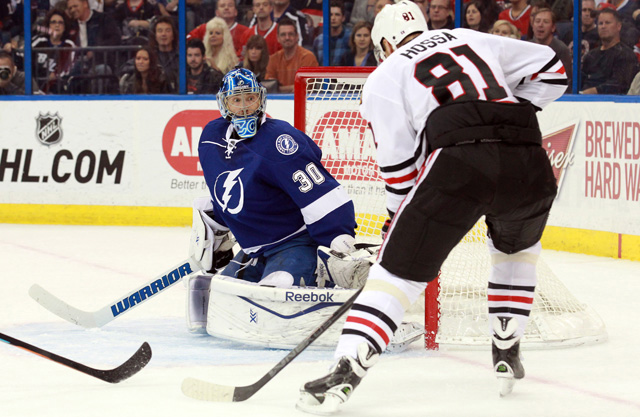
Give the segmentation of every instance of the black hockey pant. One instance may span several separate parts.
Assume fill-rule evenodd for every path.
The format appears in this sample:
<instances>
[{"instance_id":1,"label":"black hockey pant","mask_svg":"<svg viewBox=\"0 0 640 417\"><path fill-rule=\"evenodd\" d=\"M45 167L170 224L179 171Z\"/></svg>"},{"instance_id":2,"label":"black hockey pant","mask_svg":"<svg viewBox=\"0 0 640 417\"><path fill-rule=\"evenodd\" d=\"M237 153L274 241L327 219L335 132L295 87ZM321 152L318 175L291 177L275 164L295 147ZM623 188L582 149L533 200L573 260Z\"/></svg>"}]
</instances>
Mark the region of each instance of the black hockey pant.
<instances>
[{"instance_id":1,"label":"black hockey pant","mask_svg":"<svg viewBox=\"0 0 640 417\"><path fill-rule=\"evenodd\" d=\"M404 279L423 282L434 280L450 251L474 225L481 216L485 215L489 233L495 247L504 253L511 254L530 247L540 240L557 190L556 182L546 152L538 145L516 145L504 143L479 143L443 148L431 154L432 166L427 160L415 186L403 202L395 216L378 258L382 266L390 272Z\"/></svg>"}]
</instances>

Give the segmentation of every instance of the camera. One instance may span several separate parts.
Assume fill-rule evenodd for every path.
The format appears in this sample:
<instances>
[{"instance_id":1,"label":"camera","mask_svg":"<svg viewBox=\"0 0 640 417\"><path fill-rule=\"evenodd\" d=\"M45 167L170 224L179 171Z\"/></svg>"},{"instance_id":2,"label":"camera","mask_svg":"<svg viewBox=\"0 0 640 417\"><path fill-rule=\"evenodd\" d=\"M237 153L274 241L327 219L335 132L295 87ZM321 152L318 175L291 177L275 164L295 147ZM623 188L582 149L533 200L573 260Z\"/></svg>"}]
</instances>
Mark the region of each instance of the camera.
<instances>
[{"instance_id":1,"label":"camera","mask_svg":"<svg viewBox=\"0 0 640 417\"><path fill-rule=\"evenodd\" d=\"M5 81L11 78L11 68L8 66L0 66L0 80Z\"/></svg>"}]
</instances>

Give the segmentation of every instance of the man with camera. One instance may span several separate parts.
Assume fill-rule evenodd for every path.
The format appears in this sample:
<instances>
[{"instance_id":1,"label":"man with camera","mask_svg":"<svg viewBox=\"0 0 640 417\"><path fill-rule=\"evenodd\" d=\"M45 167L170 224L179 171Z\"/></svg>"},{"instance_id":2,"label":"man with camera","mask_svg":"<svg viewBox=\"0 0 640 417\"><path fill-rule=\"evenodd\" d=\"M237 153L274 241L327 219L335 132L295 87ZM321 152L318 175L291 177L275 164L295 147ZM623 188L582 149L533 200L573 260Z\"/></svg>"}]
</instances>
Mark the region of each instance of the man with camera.
<instances>
[{"instance_id":1,"label":"man with camera","mask_svg":"<svg viewBox=\"0 0 640 417\"><path fill-rule=\"evenodd\" d=\"M23 72L17 70L11 54L7 53L6 51L0 50L0 95L7 95L24 94L25 88L25 76Z\"/></svg>"}]
</instances>

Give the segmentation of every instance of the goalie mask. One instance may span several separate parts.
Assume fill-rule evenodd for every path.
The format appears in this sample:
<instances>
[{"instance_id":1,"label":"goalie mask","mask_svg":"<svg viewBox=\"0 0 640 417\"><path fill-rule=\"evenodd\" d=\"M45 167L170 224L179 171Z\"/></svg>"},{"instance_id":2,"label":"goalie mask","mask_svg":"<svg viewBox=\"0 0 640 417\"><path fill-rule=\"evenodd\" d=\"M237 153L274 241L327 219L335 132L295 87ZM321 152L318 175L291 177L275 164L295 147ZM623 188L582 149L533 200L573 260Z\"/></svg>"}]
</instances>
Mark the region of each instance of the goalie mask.
<instances>
[{"instance_id":1,"label":"goalie mask","mask_svg":"<svg viewBox=\"0 0 640 417\"><path fill-rule=\"evenodd\" d=\"M242 68L237 68L228 72L223 78L221 87L216 97L220 111L222 116L233 124L235 130L241 138L248 138L252 137L256 134L259 120L265 112L266 106L266 90L257 80L254 74L249 70Z\"/></svg>"},{"instance_id":2,"label":"goalie mask","mask_svg":"<svg viewBox=\"0 0 640 417\"><path fill-rule=\"evenodd\" d=\"M403 0L393 4L387 4L376 16L371 35L374 46L374 53L379 64L383 62L387 57L382 45L382 40L386 39L396 50L401 42L408 36L417 32L426 32L428 27L423 14L419 7L413 2L407 0Z\"/></svg>"}]
</instances>

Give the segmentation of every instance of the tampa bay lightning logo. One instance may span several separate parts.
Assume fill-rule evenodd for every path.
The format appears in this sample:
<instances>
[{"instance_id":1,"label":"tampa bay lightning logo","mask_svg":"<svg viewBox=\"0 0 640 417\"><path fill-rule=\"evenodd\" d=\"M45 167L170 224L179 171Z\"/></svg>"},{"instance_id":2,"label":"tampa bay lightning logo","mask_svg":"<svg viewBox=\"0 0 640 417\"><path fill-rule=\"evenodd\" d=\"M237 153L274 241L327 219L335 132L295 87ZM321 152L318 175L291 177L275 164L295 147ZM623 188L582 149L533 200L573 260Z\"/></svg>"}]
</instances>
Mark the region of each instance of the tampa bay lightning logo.
<instances>
[{"instance_id":1,"label":"tampa bay lightning logo","mask_svg":"<svg viewBox=\"0 0 640 417\"><path fill-rule=\"evenodd\" d=\"M220 174L215 181L213 194L217 203L221 208L223 212L226 211L231 214L236 214L242 211L244 203L244 187L242 181L239 177L244 168L232 171L226 171Z\"/></svg>"},{"instance_id":2,"label":"tampa bay lightning logo","mask_svg":"<svg viewBox=\"0 0 640 417\"><path fill-rule=\"evenodd\" d=\"M296 152L298 148L298 145L290 135L286 134L281 134L276 140L276 147L279 152L284 155L290 155Z\"/></svg>"}]
</instances>

